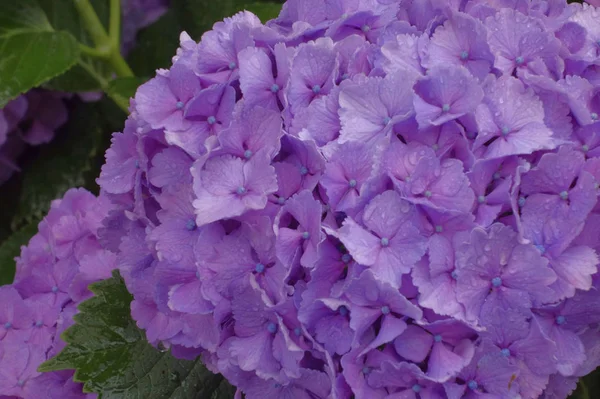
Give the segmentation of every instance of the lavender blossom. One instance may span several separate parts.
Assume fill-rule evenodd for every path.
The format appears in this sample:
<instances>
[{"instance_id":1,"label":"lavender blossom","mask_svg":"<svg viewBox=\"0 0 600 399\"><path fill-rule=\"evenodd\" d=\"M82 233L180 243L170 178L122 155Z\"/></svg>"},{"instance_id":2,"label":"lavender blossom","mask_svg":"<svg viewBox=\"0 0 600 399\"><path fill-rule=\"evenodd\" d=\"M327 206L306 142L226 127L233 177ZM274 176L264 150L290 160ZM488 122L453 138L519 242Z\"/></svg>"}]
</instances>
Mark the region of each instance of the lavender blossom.
<instances>
[{"instance_id":1,"label":"lavender blossom","mask_svg":"<svg viewBox=\"0 0 600 399\"><path fill-rule=\"evenodd\" d=\"M600 134L597 113L600 86L597 44L600 11L590 5L486 2L340 0L327 2L288 0L279 17L262 25L252 13L243 12L216 24L197 45L184 33L172 67L139 88L123 133L116 133L98 182L105 196L121 207L108 219L115 222L109 246L133 296L132 314L154 345L201 352L210 369L221 373L249 399L278 398L565 398L574 387L573 381L598 366L598 289Z\"/></svg>"}]
</instances>

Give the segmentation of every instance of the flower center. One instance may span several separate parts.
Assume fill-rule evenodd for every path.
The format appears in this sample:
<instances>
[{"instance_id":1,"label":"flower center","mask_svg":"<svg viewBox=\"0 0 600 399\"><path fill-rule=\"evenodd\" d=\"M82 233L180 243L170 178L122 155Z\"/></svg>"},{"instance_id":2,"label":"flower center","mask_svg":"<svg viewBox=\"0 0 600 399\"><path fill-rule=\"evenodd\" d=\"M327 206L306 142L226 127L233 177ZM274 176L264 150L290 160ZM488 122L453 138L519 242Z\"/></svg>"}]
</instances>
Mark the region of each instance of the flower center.
<instances>
[{"instance_id":1,"label":"flower center","mask_svg":"<svg viewBox=\"0 0 600 399\"><path fill-rule=\"evenodd\" d=\"M255 266L255 271L258 273L263 273L265 269L265 265L261 263L257 263Z\"/></svg>"},{"instance_id":2,"label":"flower center","mask_svg":"<svg viewBox=\"0 0 600 399\"><path fill-rule=\"evenodd\" d=\"M349 187L354 188L357 186L357 181L355 179L351 179L348 183Z\"/></svg>"},{"instance_id":3,"label":"flower center","mask_svg":"<svg viewBox=\"0 0 600 399\"><path fill-rule=\"evenodd\" d=\"M382 247L387 247L389 244L389 239L385 237L383 238L381 238L380 243Z\"/></svg>"},{"instance_id":4,"label":"flower center","mask_svg":"<svg viewBox=\"0 0 600 399\"><path fill-rule=\"evenodd\" d=\"M498 287L502 285L502 278L500 277L494 277L491 281L491 282L494 287Z\"/></svg>"},{"instance_id":5,"label":"flower center","mask_svg":"<svg viewBox=\"0 0 600 399\"><path fill-rule=\"evenodd\" d=\"M244 156L246 159L250 159L253 154L254 153L250 150L245 150L244 152Z\"/></svg>"},{"instance_id":6,"label":"flower center","mask_svg":"<svg viewBox=\"0 0 600 399\"><path fill-rule=\"evenodd\" d=\"M190 219L186 222L186 226L185 226L188 231L192 231L196 229L197 226L195 221L194 219Z\"/></svg>"},{"instance_id":7,"label":"flower center","mask_svg":"<svg viewBox=\"0 0 600 399\"><path fill-rule=\"evenodd\" d=\"M213 116L209 116L207 119L207 123L210 125L212 125L216 122L216 118Z\"/></svg>"},{"instance_id":8,"label":"flower center","mask_svg":"<svg viewBox=\"0 0 600 399\"><path fill-rule=\"evenodd\" d=\"M460 57L462 60L466 60L469 56L469 53L466 51L462 51L460 55Z\"/></svg>"},{"instance_id":9,"label":"flower center","mask_svg":"<svg viewBox=\"0 0 600 399\"><path fill-rule=\"evenodd\" d=\"M566 191L561 191L563 192L560 192L559 196L562 198L560 199L567 200L569 196L569 193Z\"/></svg>"},{"instance_id":10,"label":"flower center","mask_svg":"<svg viewBox=\"0 0 600 399\"><path fill-rule=\"evenodd\" d=\"M386 315L390 313L390 309L389 306L385 305L387 306L383 306L381 309L382 314Z\"/></svg>"},{"instance_id":11,"label":"flower center","mask_svg":"<svg viewBox=\"0 0 600 399\"><path fill-rule=\"evenodd\" d=\"M561 325L565 323L566 321L565 317L562 315L558 315L560 316L557 316L555 320L556 322L556 324Z\"/></svg>"},{"instance_id":12,"label":"flower center","mask_svg":"<svg viewBox=\"0 0 600 399\"><path fill-rule=\"evenodd\" d=\"M270 92L277 93L280 89L280 88L278 84L273 84L270 89L272 91Z\"/></svg>"},{"instance_id":13,"label":"flower center","mask_svg":"<svg viewBox=\"0 0 600 399\"><path fill-rule=\"evenodd\" d=\"M317 94L320 93L321 89L321 86L317 84L318 85L314 85L312 88L313 93Z\"/></svg>"},{"instance_id":14,"label":"flower center","mask_svg":"<svg viewBox=\"0 0 600 399\"><path fill-rule=\"evenodd\" d=\"M268 324L267 327L268 332L272 334L276 333L277 329L277 325L274 323L272 322Z\"/></svg>"}]
</instances>

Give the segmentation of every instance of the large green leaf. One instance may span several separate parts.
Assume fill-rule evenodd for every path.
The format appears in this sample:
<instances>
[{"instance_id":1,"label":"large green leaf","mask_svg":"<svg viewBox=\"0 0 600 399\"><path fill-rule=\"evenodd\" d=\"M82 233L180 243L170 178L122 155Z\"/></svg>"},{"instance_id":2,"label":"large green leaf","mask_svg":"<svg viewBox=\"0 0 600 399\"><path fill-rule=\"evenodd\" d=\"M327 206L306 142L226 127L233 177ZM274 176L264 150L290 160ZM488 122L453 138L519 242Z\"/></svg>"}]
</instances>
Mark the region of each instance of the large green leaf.
<instances>
[{"instance_id":1,"label":"large green leaf","mask_svg":"<svg viewBox=\"0 0 600 399\"><path fill-rule=\"evenodd\" d=\"M51 201L62 196L69 188L82 186L93 191L97 190L95 179L99 173L99 168L103 160L104 149L109 145L111 133L122 128L124 116L108 99L94 103L86 103L72 100L68 123L56 132L56 137L50 144L31 150L23 163L23 172L14 178L20 181L19 190L13 195L19 199L13 212L12 227L16 229L23 225L42 218L48 210Z\"/></svg>"},{"instance_id":2,"label":"large green leaf","mask_svg":"<svg viewBox=\"0 0 600 399\"><path fill-rule=\"evenodd\" d=\"M46 88L68 92L99 91L103 89L101 81L108 81L111 77L111 68L103 61L81 54L79 65L76 65L67 72L58 76L45 84ZM82 22L73 1L37 0L45 13L49 24L56 30L70 32L79 42L94 48L94 44ZM90 0L102 24L107 28L109 17L109 0ZM88 71L92 72L99 79L92 77Z\"/></svg>"},{"instance_id":3,"label":"large green leaf","mask_svg":"<svg viewBox=\"0 0 600 399\"><path fill-rule=\"evenodd\" d=\"M26 226L12 235L0 245L0 286L3 285L12 283L15 271L15 263L14 258L20 254L20 249L22 245L26 245L30 239L37 231L37 221L35 221Z\"/></svg>"},{"instance_id":4,"label":"large green leaf","mask_svg":"<svg viewBox=\"0 0 600 399\"><path fill-rule=\"evenodd\" d=\"M199 360L189 361L175 359L169 352L158 351L147 342L144 334L130 317L130 303L132 299L118 273L115 271L112 278L92 285L90 288L96 295L79 306L80 313L75 316L76 324L65 331L61 337L68 343L60 354L40 366L40 372L68 369L76 369L74 380L84 383L84 391L101 393L103 399L132 399L136 398L155 399L173 398L182 399L203 399L212 398L215 392L222 388L223 378L208 371Z\"/></svg>"},{"instance_id":5,"label":"large green leaf","mask_svg":"<svg viewBox=\"0 0 600 399\"><path fill-rule=\"evenodd\" d=\"M76 40L70 33L62 31L54 31L43 11L34 0L23 0L21 1L0 1L0 108L20 94L49 80L71 68L77 61L79 57L79 46Z\"/></svg>"}]
</instances>

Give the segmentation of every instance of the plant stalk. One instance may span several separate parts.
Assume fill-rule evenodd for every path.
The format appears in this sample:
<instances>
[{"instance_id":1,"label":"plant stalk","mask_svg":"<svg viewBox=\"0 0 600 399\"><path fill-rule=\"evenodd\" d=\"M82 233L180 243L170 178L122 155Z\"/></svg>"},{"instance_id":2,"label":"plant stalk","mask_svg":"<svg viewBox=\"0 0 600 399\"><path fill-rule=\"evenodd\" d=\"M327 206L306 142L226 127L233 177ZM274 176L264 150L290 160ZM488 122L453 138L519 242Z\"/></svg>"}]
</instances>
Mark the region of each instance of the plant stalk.
<instances>
[{"instance_id":1,"label":"plant stalk","mask_svg":"<svg viewBox=\"0 0 600 399\"><path fill-rule=\"evenodd\" d=\"M108 35L89 0L73 0L74 4L79 12L82 22L90 35L96 47L92 49L88 47L81 47L82 51L86 54L100 58L109 63L118 77L132 77L134 75L130 68L120 53L120 0L111 0L110 19L109 25L111 36Z\"/></svg>"}]
</instances>

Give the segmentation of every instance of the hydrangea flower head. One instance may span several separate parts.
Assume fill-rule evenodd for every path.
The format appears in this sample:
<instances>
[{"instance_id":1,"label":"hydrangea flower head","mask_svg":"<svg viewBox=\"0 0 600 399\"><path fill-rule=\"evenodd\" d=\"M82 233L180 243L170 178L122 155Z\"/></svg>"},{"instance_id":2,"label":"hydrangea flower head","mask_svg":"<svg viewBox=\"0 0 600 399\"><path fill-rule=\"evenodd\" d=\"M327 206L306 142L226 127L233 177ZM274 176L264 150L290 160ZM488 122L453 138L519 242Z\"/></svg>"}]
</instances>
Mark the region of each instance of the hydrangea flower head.
<instances>
[{"instance_id":1,"label":"hydrangea flower head","mask_svg":"<svg viewBox=\"0 0 600 399\"><path fill-rule=\"evenodd\" d=\"M48 397L53 398L90 398L96 395L82 393L82 385L72 382L73 373L68 371L41 373L37 371L40 364L59 353L66 344L60 339L60 334L73 323L73 316L79 303L93 295L88 289L89 284L109 277L116 266L117 256L100 245L98 233L104 220L112 208L112 204L105 198L96 197L83 189L71 189L59 200L54 201L48 215L39 223L39 231L23 249L18 260L14 284L0 287L2 306L0 313L0 396L22 398Z\"/></svg>"},{"instance_id":2,"label":"hydrangea flower head","mask_svg":"<svg viewBox=\"0 0 600 399\"><path fill-rule=\"evenodd\" d=\"M109 246L133 296L132 314L152 342L191 358L201 352L211 370L222 373L246 398L511 398L566 397L565 384L600 365L598 346L598 195L600 131L594 119L599 89L597 49L589 44L597 38L600 11L588 5L518 3L514 8L502 2L392 1L289 1L277 18L262 25L252 13L243 12L216 24L196 45L185 33L172 67L139 88L123 133L116 133L99 181L105 195L120 207L108 219L111 234L120 239Z\"/></svg>"}]
</instances>

